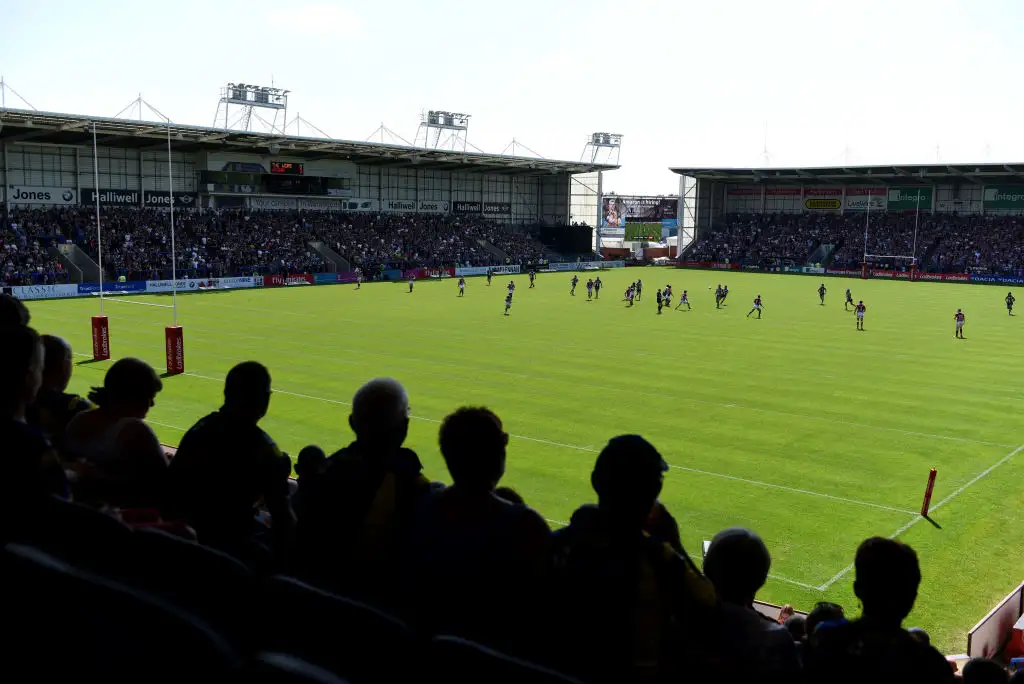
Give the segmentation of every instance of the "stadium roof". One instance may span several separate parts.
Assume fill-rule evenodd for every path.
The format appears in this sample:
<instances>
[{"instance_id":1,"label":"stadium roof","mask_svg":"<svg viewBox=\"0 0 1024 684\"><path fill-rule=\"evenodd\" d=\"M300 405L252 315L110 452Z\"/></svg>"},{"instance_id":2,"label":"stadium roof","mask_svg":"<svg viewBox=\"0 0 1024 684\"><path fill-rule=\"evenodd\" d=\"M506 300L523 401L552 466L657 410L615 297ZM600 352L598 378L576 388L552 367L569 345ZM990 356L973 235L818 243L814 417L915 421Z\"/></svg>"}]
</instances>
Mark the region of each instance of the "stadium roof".
<instances>
[{"instance_id":1,"label":"stadium roof","mask_svg":"<svg viewBox=\"0 0 1024 684\"><path fill-rule=\"evenodd\" d=\"M611 170L619 166L548 159L411 147L399 145L283 135L184 125L170 123L172 143L176 150L187 152L235 150L239 152L274 154L307 160L326 159L344 160L366 165L395 166L412 166L425 169L474 171L521 175L572 174ZM0 109L0 141L92 146L92 124L96 123L98 143L104 146L139 148L166 148L168 123L53 113L15 109Z\"/></svg>"},{"instance_id":2,"label":"stadium roof","mask_svg":"<svg viewBox=\"0 0 1024 684\"><path fill-rule=\"evenodd\" d=\"M774 168L670 168L674 173L694 177L700 180L747 184L765 183L772 184L832 185L850 183L866 184L903 185L942 183L963 183L1024 185L1024 163L988 163L984 164L939 164Z\"/></svg>"}]
</instances>

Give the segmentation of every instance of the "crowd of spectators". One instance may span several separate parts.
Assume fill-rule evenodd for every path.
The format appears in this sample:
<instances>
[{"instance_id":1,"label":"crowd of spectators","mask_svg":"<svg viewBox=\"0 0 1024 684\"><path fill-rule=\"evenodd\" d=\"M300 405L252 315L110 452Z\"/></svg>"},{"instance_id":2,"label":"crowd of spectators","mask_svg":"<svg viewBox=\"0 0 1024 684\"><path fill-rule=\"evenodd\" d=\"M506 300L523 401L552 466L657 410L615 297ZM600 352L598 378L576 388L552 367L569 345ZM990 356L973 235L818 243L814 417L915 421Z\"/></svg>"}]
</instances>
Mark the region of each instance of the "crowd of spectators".
<instances>
[{"instance_id":1,"label":"crowd of spectators","mask_svg":"<svg viewBox=\"0 0 1024 684\"><path fill-rule=\"evenodd\" d=\"M396 379L371 379L353 395L347 420L356 438L348 445L309 446L300 452L293 483L291 461L258 424L271 409L272 381L268 368L252 360L232 367L224 382L224 402L186 431L175 454L167 454L144 419L164 387L156 371L139 359L116 360L87 399L68 394L72 352L61 338L36 334L20 301L0 295L0 395L3 399L0 538L5 642L26 679L94 678L104 681L218 681L239 670L260 674L241 681L386 682L419 679L462 682L653 682L666 681L952 682L955 670L920 631L902 628L922 581L917 554L903 542L870 537L855 552L853 590L862 607L856 618L834 604L819 604L805 618L786 609L778 620L766 619L753 605L772 568L770 546L749 528L727 528L714 536L699 568L682 544L679 524L658 498L670 469L656 447L636 434L612 437L597 456L589 479L598 503L581 505L557 531L516 491L499 485L513 451L502 419L484 407L457 407L439 425L438 440L451 483L432 482L405 441L410 421L410 397ZM998 666L975 666L979 674Z\"/></svg>"},{"instance_id":2,"label":"crowd of spectators","mask_svg":"<svg viewBox=\"0 0 1024 684\"><path fill-rule=\"evenodd\" d=\"M869 264L907 270L916 254L918 269L940 272L970 272L1017 276L1024 275L1024 216L973 216L949 214L879 213L874 214L824 214L820 213L729 215L718 225L698 236L697 243L685 257L690 260L741 263L761 266L804 265L815 256L839 268L857 268L864 261L866 228ZM829 257L829 250L818 251L822 245L834 247Z\"/></svg>"},{"instance_id":3,"label":"crowd of spectators","mask_svg":"<svg viewBox=\"0 0 1024 684\"><path fill-rule=\"evenodd\" d=\"M0 283L7 285L26 285L63 283L68 282L68 275L59 259L49 251L56 241L50 236L46 226L34 221L16 221L7 222L0 220ZM0 217L3 217L3 205L0 203Z\"/></svg>"},{"instance_id":4,"label":"crowd of spectators","mask_svg":"<svg viewBox=\"0 0 1024 684\"><path fill-rule=\"evenodd\" d=\"M328 261L308 243L321 241L354 267L370 274L384 268L430 268L505 264L494 249L501 250L512 263L536 263L543 258L543 246L527 236L515 233L485 219L454 215L347 213L292 211L206 210L184 209L175 211L175 249L178 273L183 276L208 277L278 273L315 273L332 269ZM38 209L11 209L2 234L5 282L19 285L26 279L38 282L54 282L65 276L59 261L47 252L53 245L70 242L82 247L95 261L99 259L94 213L87 206ZM169 278L171 270L170 213L162 209L103 207L101 217L103 232L103 264L112 274L134 280Z\"/></svg>"}]
</instances>

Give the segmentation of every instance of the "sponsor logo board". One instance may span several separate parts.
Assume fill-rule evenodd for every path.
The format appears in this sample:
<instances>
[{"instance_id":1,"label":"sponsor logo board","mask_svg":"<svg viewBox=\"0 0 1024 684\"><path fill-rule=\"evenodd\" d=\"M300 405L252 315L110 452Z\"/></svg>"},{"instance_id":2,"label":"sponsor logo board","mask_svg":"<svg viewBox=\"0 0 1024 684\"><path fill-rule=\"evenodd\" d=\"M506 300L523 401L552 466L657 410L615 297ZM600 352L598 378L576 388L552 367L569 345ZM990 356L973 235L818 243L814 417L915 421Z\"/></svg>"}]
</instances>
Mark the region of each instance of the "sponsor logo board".
<instances>
[{"instance_id":1,"label":"sponsor logo board","mask_svg":"<svg viewBox=\"0 0 1024 684\"><path fill-rule=\"evenodd\" d=\"M157 280L145 282L145 291L149 293L163 293L172 292L176 290L185 292L198 290L201 281L194 279L178 279L177 281L171 280Z\"/></svg>"},{"instance_id":2,"label":"sponsor logo board","mask_svg":"<svg viewBox=\"0 0 1024 684\"><path fill-rule=\"evenodd\" d=\"M932 207L933 189L930 187L921 186L917 187L897 187L889 188L887 198L887 211L912 211L920 209L922 211L930 211Z\"/></svg>"},{"instance_id":3,"label":"sponsor logo board","mask_svg":"<svg viewBox=\"0 0 1024 684\"><path fill-rule=\"evenodd\" d=\"M416 211L417 207L416 201L412 200L382 200L380 203L380 211L388 213L412 213Z\"/></svg>"},{"instance_id":4,"label":"sponsor logo board","mask_svg":"<svg viewBox=\"0 0 1024 684\"><path fill-rule=\"evenodd\" d=\"M57 298L77 297L80 293L77 284L52 284L50 285L39 285L15 286L11 288L11 294L19 299L26 300Z\"/></svg>"},{"instance_id":5,"label":"sponsor logo board","mask_svg":"<svg viewBox=\"0 0 1024 684\"><path fill-rule=\"evenodd\" d=\"M452 203L452 211L455 213L481 213L481 202L461 201L456 201Z\"/></svg>"},{"instance_id":6,"label":"sponsor logo board","mask_svg":"<svg viewBox=\"0 0 1024 684\"><path fill-rule=\"evenodd\" d=\"M146 292L147 281L132 281L120 282L114 281L112 282L104 282L102 286L104 294L110 293ZM78 283L79 294L98 294L101 286L97 283Z\"/></svg>"},{"instance_id":7,"label":"sponsor logo board","mask_svg":"<svg viewBox=\"0 0 1024 684\"><path fill-rule=\"evenodd\" d=\"M512 211L512 207L511 203L501 202L484 202L482 206L482 213L486 215L511 215Z\"/></svg>"},{"instance_id":8,"label":"sponsor logo board","mask_svg":"<svg viewBox=\"0 0 1024 684\"><path fill-rule=\"evenodd\" d=\"M842 201L838 198L824 198L820 199L814 198L809 198L804 201L805 208L809 210L822 211L834 211L839 210L842 206Z\"/></svg>"},{"instance_id":9,"label":"sponsor logo board","mask_svg":"<svg viewBox=\"0 0 1024 684\"><path fill-rule=\"evenodd\" d=\"M885 188L855 188L847 188L843 208L848 211L885 211L887 207L887 194Z\"/></svg>"},{"instance_id":10,"label":"sponsor logo board","mask_svg":"<svg viewBox=\"0 0 1024 684\"><path fill-rule=\"evenodd\" d=\"M78 199L75 189L71 188L44 186L26 186L8 185L7 202L14 204L69 205L76 204Z\"/></svg>"},{"instance_id":11,"label":"sponsor logo board","mask_svg":"<svg viewBox=\"0 0 1024 684\"><path fill-rule=\"evenodd\" d=\"M419 213L431 213L446 214L449 210L449 202L445 201L425 200L420 200L417 204L416 211Z\"/></svg>"},{"instance_id":12,"label":"sponsor logo board","mask_svg":"<svg viewBox=\"0 0 1024 684\"><path fill-rule=\"evenodd\" d=\"M495 275L512 275L521 273L521 265L502 265L504 266L482 267L461 267L455 269L455 277L485 275L491 269Z\"/></svg>"},{"instance_id":13,"label":"sponsor logo board","mask_svg":"<svg viewBox=\"0 0 1024 684\"><path fill-rule=\"evenodd\" d=\"M985 187L983 197L983 204L986 209L1024 209L1024 187L997 186L995 187Z\"/></svg>"}]
</instances>

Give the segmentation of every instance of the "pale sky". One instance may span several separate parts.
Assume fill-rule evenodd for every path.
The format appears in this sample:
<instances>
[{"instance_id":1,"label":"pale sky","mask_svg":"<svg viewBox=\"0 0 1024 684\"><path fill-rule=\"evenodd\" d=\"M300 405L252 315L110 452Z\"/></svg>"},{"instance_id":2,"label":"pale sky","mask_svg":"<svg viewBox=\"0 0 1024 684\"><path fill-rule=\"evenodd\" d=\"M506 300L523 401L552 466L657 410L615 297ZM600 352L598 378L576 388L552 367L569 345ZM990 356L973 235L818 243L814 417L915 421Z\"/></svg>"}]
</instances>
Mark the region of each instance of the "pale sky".
<instances>
[{"instance_id":1,"label":"pale sky","mask_svg":"<svg viewBox=\"0 0 1024 684\"><path fill-rule=\"evenodd\" d=\"M679 185L669 166L764 166L765 132L770 166L1024 160L1024 89L1017 75L1024 61L1024 0L672 0L519 0L515 2L288 0L137 2L0 0L0 75L40 110L113 116L139 94L177 123L212 125L219 89L229 81L285 87L291 91L289 120L297 113L335 138L365 140L382 122L410 141L425 108L471 113L469 142L487 152L502 152L514 138L547 158L579 159L589 132L622 133L621 170L605 176L605 192L645 194L675 193ZM7 106L25 106L8 92Z\"/></svg>"}]
</instances>

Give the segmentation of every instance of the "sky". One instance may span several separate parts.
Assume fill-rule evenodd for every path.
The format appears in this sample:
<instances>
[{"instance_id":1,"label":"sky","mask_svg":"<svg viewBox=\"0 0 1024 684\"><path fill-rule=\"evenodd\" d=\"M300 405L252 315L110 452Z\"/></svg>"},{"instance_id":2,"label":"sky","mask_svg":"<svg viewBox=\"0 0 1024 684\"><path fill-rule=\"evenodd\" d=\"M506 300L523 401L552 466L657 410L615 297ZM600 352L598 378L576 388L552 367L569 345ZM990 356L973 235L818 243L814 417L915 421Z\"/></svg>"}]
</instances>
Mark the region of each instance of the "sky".
<instances>
[{"instance_id":1,"label":"sky","mask_svg":"<svg viewBox=\"0 0 1024 684\"><path fill-rule=\"evenodd\" d=\"M468 143L486 152L507 152L512 141L547 158L579 160L590 132L622 133L621 169L605 175L604 192L669 195L679 190L670 166L767 166L1024 161L1024 90L1014 75L1024 62L1024 0L707 0L703 1L519 0L515 2L292 0L133 2L94 0L87 2L0 0L0 76L38 110L113 117L139 95L176 123L212 126L220 89L230 81L289 89L289 121L297 114L335 138L364 141L382 124L412 142L423 110L438 109L471 114ZM8 90L6 106L26 106Z\"/></svg>"}]
</instances>

